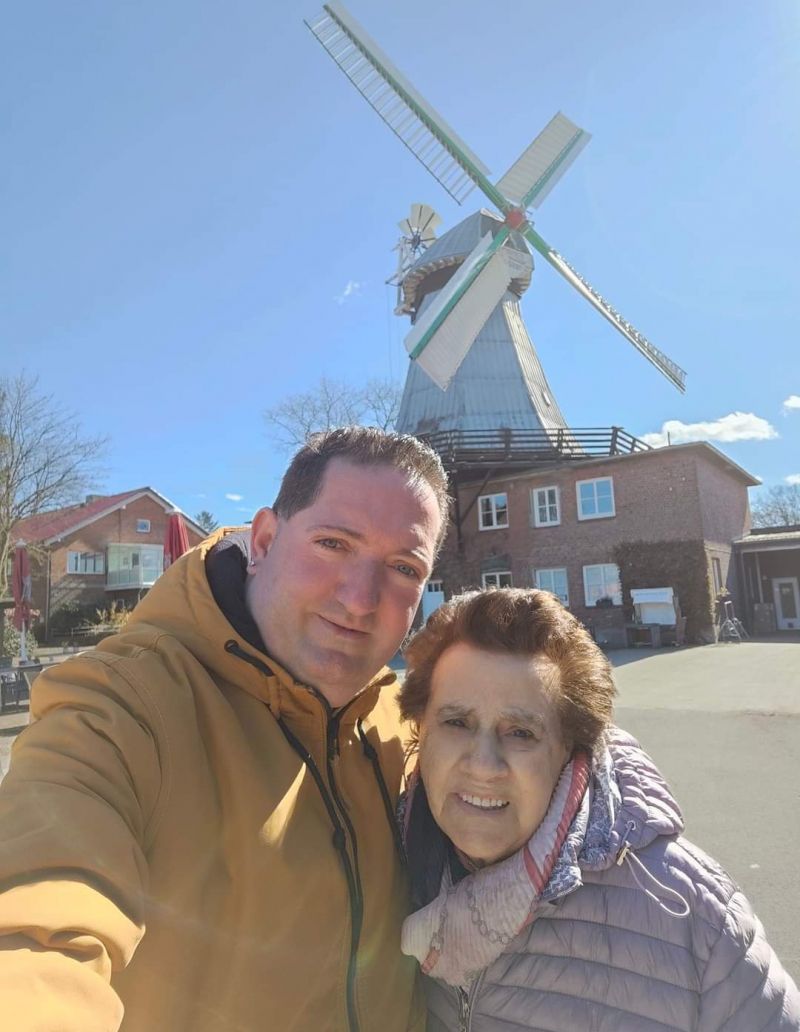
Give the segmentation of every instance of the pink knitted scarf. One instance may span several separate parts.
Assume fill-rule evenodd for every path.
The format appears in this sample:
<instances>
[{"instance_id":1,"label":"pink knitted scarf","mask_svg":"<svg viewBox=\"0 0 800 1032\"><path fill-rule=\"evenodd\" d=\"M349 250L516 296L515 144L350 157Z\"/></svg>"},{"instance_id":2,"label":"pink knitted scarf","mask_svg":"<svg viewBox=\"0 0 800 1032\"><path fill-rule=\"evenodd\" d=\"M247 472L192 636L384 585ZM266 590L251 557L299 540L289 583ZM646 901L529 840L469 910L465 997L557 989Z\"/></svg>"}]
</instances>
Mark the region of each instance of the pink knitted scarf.
<instances>
[{"instance_id":1,"label":"pink knitted scarf","mask_svg":"<svg viewBox=\"0 0 800 1032\"><path fill-rule=\"evenodd\" d=\"M527 844L510 857L467 875L454 886L446 869L438 897L405 920L402 931L401 948L404 953L417 958L424 972L455 986L466 986L504 950L523 929L535 919L537 906L570 827L587 789L590 771L590 758L578 751L564 767L553 793L547 813ZM414 800L409 800L408 813Z\"/></svg>"}]
</instances>

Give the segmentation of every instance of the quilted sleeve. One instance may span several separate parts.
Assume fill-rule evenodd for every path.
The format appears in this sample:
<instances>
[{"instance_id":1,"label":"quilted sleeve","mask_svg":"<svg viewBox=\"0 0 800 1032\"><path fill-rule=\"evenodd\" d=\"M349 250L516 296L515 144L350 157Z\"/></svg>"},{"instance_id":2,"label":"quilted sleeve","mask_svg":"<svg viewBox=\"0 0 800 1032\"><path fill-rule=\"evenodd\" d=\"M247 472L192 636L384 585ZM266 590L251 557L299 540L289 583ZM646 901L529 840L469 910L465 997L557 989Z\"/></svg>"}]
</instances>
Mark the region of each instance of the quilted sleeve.
<instances>
[{"instance_id":1,"label":"quilted sleeve","mask_svg":"<svg viewBox=\"0 0 800 1032\"><path fill-rule=\"evenodd\" d=\"M729 899L722 930L715 944L703 974L698 1032L800 1032L800 993L766 940L764 929L745 896L738 890Z\"/></svg>"}]
</instances>

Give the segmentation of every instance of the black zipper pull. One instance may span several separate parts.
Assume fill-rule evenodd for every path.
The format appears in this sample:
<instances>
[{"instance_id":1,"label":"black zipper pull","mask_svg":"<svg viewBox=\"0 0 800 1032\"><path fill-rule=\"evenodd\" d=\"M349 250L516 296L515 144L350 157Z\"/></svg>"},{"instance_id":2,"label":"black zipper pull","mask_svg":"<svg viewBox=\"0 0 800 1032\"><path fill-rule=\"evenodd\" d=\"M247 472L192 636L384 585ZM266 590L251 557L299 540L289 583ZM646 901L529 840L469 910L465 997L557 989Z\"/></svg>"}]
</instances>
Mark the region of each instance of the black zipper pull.
<instances>
[{"instance_id":1,"label":"black zipper pull","mask_svg":"<svg viewBox=\"0 0 800 1032\"><path fill-rule=\"evenodd\" d=\"M331 759L336 759L339 755L339 742L338 738L339 724L339 715L329 718L327 726L327 746L328 754Z\"/></svg>"}]
</instances>

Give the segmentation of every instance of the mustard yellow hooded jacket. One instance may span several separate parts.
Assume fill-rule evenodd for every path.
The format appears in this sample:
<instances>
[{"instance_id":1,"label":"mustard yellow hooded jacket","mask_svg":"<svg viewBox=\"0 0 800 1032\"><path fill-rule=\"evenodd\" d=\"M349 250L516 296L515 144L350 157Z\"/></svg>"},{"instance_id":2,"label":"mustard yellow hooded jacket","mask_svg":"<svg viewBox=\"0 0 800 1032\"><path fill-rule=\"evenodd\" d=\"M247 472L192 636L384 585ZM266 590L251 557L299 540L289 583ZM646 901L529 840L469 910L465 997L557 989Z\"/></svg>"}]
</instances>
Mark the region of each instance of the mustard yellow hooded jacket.
<instances>
[{"instance_id":1,"label":"mustard yellow hooded jacket","mask_svg":"<svg viewBox=\"0 0 800 1032\"><path fill-rule=\"evenodd\" d=\"M125 631L41 674L33 688L32 722L15 743L10 770L0 787L0 1028L13 1032L382 1032L425 1028L412 962L399 949L399 934L407 903L405 880L389 818L401 784L402 746L394 698L394 675L385 671L335 715L320 695L300 685L235 631L213 599L204 560L220 533L173 564L139 605Z\"/></svg>"}]
</instances>

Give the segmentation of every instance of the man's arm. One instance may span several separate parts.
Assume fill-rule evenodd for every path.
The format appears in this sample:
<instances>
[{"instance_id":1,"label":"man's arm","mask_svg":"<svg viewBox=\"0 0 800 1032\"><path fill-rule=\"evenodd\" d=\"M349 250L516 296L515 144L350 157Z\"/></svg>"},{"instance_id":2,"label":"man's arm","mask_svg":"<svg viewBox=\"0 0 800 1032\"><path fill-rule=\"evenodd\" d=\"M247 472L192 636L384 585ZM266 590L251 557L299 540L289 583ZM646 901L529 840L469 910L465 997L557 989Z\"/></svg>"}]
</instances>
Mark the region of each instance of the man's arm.
<instances>
[{"instance_id":1,"label":"man's arm","mask_svg":"<svg viewBox=\"0 0 800 1032\"><path fill-rule=\"evenodd\" d=\"M40 675L32 690L32 724L22 732L13 749L10 771L0 786L0 996L4 1027L21 1032L116 1032L123 1018L122 1004L108 983L112 973L126 966L144 932L144 894L148 888L145 852L153 822L157 818L161 788L161 759L153 732L159 716L130 672L130 664L118 658L92 654L70 660Z\"/></svg>"}]
</instances>

